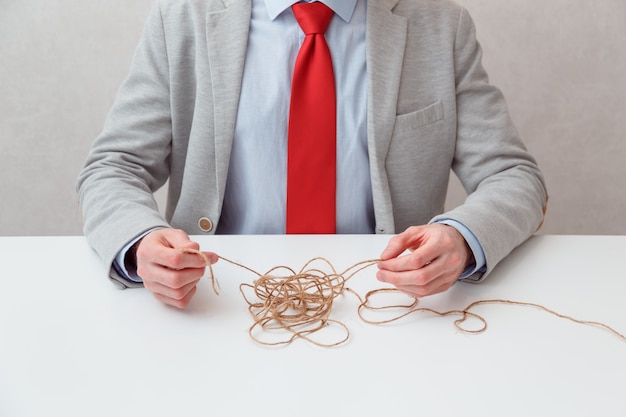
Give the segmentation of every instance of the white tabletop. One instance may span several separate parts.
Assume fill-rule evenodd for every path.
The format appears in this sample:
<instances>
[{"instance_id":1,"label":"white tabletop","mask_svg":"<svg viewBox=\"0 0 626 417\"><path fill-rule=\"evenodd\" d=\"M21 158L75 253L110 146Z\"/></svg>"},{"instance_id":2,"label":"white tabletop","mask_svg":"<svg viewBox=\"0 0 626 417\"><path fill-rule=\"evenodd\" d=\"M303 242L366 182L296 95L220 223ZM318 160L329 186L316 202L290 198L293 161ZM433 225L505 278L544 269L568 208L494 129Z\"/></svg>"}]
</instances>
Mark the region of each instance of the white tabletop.
<instances>
[{"instance_id":1,"label":"white tabletop","mask_svg":"<svg viewBox=\"0 0 626 417\"><path fill-rule=\"evenodd\" d=\"M250 272L222 261L213 267L222 289L219 297L213 293L208 279L203 280L191 305L183 311L164 306L143 289L119 290L105 278L104 267L82 237L0 237L1 288L0 317L0 416L362 416L626 416L626 342L605 329L573 323L533 307L493 304L473 308L489 323L486 332L474 335L462 333L453 325L455 318L419 312L388 325L370 325L358 319L356 298L347 293L336 299L332 315L350 329L350 341L336 348L321 348L300 339L284 347L266 347L254 342L247 333L252 321L238 285L252 282L256 277ZM536 236L519 248L481 285L460 283L446 293L421 300L421 305L442 311L462 308L479 299L504 299L541 304L557 312L578 319L602 322L626 334L626 236ZM194 236L202 247L262 272L281 264L297 269L314 256L327 257L339 271L361 260L378 258L389 236ZM348 286L361 293L380 287L373 266L352 277Z\"/></svg>"}]
</instances>

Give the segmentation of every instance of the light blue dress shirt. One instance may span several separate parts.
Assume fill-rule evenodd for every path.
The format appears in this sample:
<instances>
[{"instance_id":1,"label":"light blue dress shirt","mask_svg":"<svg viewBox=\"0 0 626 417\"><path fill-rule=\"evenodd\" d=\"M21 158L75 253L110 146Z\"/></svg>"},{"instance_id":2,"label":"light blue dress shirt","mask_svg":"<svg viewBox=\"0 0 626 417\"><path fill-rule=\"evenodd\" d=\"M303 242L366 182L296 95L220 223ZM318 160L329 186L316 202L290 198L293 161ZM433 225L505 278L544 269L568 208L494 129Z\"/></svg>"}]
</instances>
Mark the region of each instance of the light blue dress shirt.
<instances>
[{"instance_id":1,"label":"light blue dress shirt","mask_svg":"<svg viewBox=\"0 0 626 417\"><path fill-rule=\"evenodd\" d=\"M304 36L290 8L295 0L252 0L251 24L236 126L222 212L216 234L285 234L285 225L287 132L292 74L296 57ZM367 88L365 23L367 2L363 0L320 0L335 11L325 35L331 53L335 75L337 102L337 233L374 234L374 216L367 144ZM463 273L463 278L486 266L482 247L470 230L455 220L449 219L441 222L456 228L465 238L474 254L476 265ZM140 280L133 271L126 271L123 260L126 252L136 240L118 254L116 267L131 279Z\"/></svg>"},{"instance_id":2,"label":"light blue dress shirt","mask_svg":"<svg viewBox=\"0 0 626 417\"><path fill-rule=\"evenodd\" d=\"M294 0L253 0L250 31L236 126L222 212L216 232L220 234L284 234L286 229L285 224L287 156L287 134L293 67L304 36L290 7ZM337 140L336 233L374 233L374 216L367 144L366 108L367 104L367 83L365 41L366 2L354 0L324 0L335 13L325 35L332 56L337 96Z\"/></svg>"}]
</instances>

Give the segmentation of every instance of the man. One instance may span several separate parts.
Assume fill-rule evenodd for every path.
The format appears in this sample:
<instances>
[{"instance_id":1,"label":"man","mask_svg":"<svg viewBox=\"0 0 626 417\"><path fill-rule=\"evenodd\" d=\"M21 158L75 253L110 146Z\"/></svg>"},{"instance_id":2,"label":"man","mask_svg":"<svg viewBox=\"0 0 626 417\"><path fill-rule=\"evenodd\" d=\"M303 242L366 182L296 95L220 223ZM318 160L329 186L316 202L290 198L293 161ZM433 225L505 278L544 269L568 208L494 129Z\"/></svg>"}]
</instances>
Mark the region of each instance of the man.
<instances>
[{"instance_id":1,"label":"man","mask_svg":"<svg viewBox=\"0 0 626 417\"><path fill-rule=\"evenodd\" d=\"M159 300L182 309L190 302L205 266L201 257L176 249L199 247L188 235L219 233L288 233L285 223L290 92L295 59L304 37L289 0L160 0L155 4L134 57L130 75L121 88L101 135L96 139L77 184L88 240L110 268L110 278L125 287L144 286ZM542 223L547 197L542 174L518 137L499 90L490 85L481 63L481 52L468 11L448 0L323 0L334 12L324 36L332 57L336 90L336 233L396 233L381 255L377 277L418 298L447 290L460 279L479 282L515 247L528 238ZM464 205L443 214L450 169L457 174L469 195ZM169 180L166 216L160 216L151 193ZM213 263L218 255L206 253Z\"/></svg>"}]
</instances>

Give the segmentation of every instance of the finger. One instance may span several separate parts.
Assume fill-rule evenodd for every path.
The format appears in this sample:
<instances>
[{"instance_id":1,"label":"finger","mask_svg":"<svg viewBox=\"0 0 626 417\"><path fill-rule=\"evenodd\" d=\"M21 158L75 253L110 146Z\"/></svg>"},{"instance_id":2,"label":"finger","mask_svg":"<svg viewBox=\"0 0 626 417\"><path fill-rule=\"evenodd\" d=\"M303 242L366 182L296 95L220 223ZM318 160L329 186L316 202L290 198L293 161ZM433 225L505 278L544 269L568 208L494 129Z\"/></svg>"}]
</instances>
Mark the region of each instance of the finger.
<instances>
[{"instance_id":1,"label":"finger","mask_svg":"<svg viewBox=\"0 0 626 417\"><path fill-rule=\"evenodd\" d=\"M384 270L394 272L402 272L418 270L423 268L429 265L437 259L441 255L435 248L423 247L409 254L401 256L384 261L379 262L378 265L379 270Z\"/></svg>"},{"instance_id":2,"label":"finger","mask_svg":"<svg viewBox=\"0 0 626 417\"><path fill-rule=\"evenodd\" d=\"M179 300L185 297L185 296L192 288L198 284L199 279L187 280L173 280L174 282L181 283L181 285L174 287L169 285L169 282L164 283L157 280L152 279L144 281L144 286L149 290L154 293L162 295L166 297Z\"/></svg>"},{"instance_id":3,"label":"finger","mask_svg":"<svg viewBox=\"0 0 626 417\"><path fill-rule=\"evenodd\" d=\"M401 286L397 287L397 289L416 298L420 298L441 293L446 291L451 288L456 281L452 281L437 279L424 286L413 285L405 286Z\"/></svg>"},{"instance_id":4,"label":"finger","mask_svg":"<svg viewBox=\"0 0 626 417\"><path fill-rule=\"evenodd\" d=\"M216 253L212 252L203 252L203 253L208 259L210 263L210 264L214 264L219 261L219 257Z\"/></svg>"},{"instance_id":5,"label":"finger","mask_svg":"<svg viewBox=\"0 0 626 417\"><path fill-rule=\"evenodd\" d=\"M195 242L190 241L185 233L181 231L169 231L171 232L161 234L155 244L150 244L153 242L147 242L139 247L137 256L147 260L149 262L169 269L180 270L187 268L202 268L206 266L205 257L192 252L186 252L182 249L193 251L199 250L199 245ZM216 256L207 256L207 259L214 258Z\"/></svg>"},{"instance_id":6,"label":"finger","mask_svg":"<svg viewBox=\"0 0 626 417\"><path fill-rule=\"evenodd\" d=\"M189 303L193 297L196 292L197 287L193 286L188 292L185 296L179 299L177 298L172 298L159 293L153 293L154 297L158 300L168 305L181 309L185 308Z\"/></svg>"},{"instance_id":7,"label":"finger","mask_svg":"<svg viewBox=\"0 0 626 417\"><path fill-rule=\"evenodd\" d=\"M420 243L421 231L419 226L415 226L407 229L403 232L395 236L390 239L387 246L383 251L379 257L383 260L394 258L410 248L418 247Z\"/></svg>"},{"instance_id":8,"label":"finger","mask_svg":"<svg viewBox=\"0 0 626 417\"><path fill-rule=\"evenodd\" d=\"M149 280L157 281L175 288L181 287L197 277L201 277L204 273L205 263L203 259L195 254L187 254L177 250L168 248L164 250L158 249L153 252L147 250L148 254L141 253L138 249L137 262L137 273L144 281ZM150 253L155 253L151 257Z\"/></svg>"},{"instance_id":9,"label":"finger","mask_svg":"<svg viewBox=\"0 0 626 417\"><path fill-rule=\"evenodd\" d=\"M391 284L397 287L402 286L416 285L421 286L425 285L437 278L441 273L439 266L432 263L427 263L422 267L397 270L381 269L378 271L376 276L379 281Z\"/></svg>"},{"instance_id":10,"label":"finger","mask_svg":"<svg viewBox=\"0 0 626 417\"><path fill-rule=\"evenodd\" d=\"M205 262L195 254L182 251L179 249L188 249L194 251L199 250L199 244L190 240L187 234L183 230L167 229L159 236L161 245L156 247L155 262L165 267L177 270L187 268L201 268Z\"/></svg>"},{"instance_id":11,"label":"finger","mask_svg":"<svg viewBox=\"0 0 626 417\"><path fill-rule=\"evenodd\" d=\"M141 239L138 245L136 253L138 262L149 262L163 265L162 258L168 254L168 252L178 246L193 246L187 235L183 231L171 229L159 229L149 233Z\"/></svg>"},{"instance_id":12,"label":"finger","mask_svg":"<svg viewBox=\"0 0 626 417\"><path fill-rule=\"evenodd\" d=\"M200 268L207 265L216 263L219 257L215 253L209 252L198 253L200 248L199 244L190 240L188 235L184 231L173 229L164 234L163 246L182 252L183 256L176 256L170 252L165 254L162 259L170 259L162 265L173 269L194 268ZM189 252L184 251L189 249Z\"/></svg>"},{"instance_id":13,"label":"finger","mask_svg":"<svg viewBox=\"0 0 626 417\"><path fill-rule=\"evenodd\" d=\"M214 264L219 260L219 256L212 252L205 252L193 249L182 248L178 248L179 251L189 254L197 256L201 258L204 265L207 266Z\"/></svg>"},{"instance_id":14,"label":"finger","mask_svg":"<svg viewBox=\"0 0 626 417\"><path fill-rule=\"evenodd\" d=\"M195 242L191 241L187 233L182 230L178 229L162 229L160 236L163 246L171 248L180 248L199 249L199 244Z\"/></svg>"},{"instance_id":15,"label":"finger","mask_svg":"<svg viewBox=\"0 0 626 417\"><path fill-rule=\"evenodd\" d=\"M198 282L203 276L205 272L204 263L200 268L186 268L175 270L163 267L156 268L153 281L156 281L173 289L178 289L183 287L192 282Z\"/></svg>"},{"instance_id":16,"label":"finger","mask_svg":"<svg viewBox=\"0 0 626 417\"><path fill-rule=\"evenodd\" d=\"M436 294L446 291L452 287L458 280L454 274L441 274L426 282L419 285L417 281L404 285L398 285L397 288L401 291L413 296L419 298Z\"/></svg>"}]
</instances>

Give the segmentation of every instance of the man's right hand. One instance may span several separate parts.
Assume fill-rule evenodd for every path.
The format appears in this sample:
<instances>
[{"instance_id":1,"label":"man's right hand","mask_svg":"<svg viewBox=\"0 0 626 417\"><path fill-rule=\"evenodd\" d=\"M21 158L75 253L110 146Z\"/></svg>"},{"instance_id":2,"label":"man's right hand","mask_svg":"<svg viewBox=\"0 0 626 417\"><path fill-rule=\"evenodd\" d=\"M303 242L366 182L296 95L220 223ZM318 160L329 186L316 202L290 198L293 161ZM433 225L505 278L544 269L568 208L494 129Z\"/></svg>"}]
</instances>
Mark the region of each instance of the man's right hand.
<instances>
[{"instance_id":1,"label":"man's right hand","mask_svg":"<svg viewBox=\"0 0 626 417\"><path fill-rule=\"evenodd\" d=\"M142 278L145 288L152 292L157 299L167 304L181 309L187 306L195 293L197 284L204 274L206 265L204 259L197 254L183 252L179 249L188 249L199 250L199 244L190 240L188 235L184 231L170 228L165 228L152 231L142 238L136 245L136 256L137 274ZM206 255L212 264L218 261L216 253L206 252Z\"/></svg>"}]
</instances>

